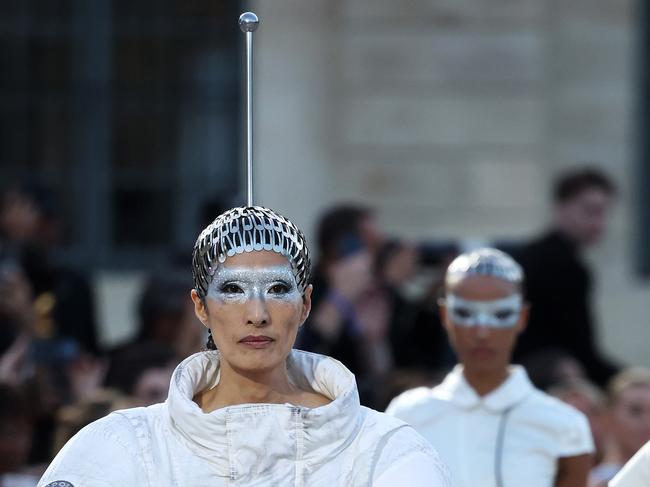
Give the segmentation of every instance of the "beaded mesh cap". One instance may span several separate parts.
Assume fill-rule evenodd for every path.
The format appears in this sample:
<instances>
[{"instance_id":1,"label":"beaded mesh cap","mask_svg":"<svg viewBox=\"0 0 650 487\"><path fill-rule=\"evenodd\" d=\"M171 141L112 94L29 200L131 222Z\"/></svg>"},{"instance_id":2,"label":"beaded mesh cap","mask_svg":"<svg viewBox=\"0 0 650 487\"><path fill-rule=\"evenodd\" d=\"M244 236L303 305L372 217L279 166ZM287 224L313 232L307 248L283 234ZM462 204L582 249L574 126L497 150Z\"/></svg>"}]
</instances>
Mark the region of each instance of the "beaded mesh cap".
<instances>
[{"instance_id":1,"label":"beaded mesh cap","mask_svg":"<svg viewBox=\"0 0 650 487\"><path fill-rule=\"evenodd\" d=\"M448 267L446 279L447 284L453 282L470 275L480 275L493 277L508 281L518 285L523 282L524 275L521 266L511 257L507 254L499 250L492 248L481 248L459 255Z\"/></svg>"},{"instance_id":2,"label":"beaded mesh cap","mask_svg":"<svg viewBox=\"0 0 650 487\"><path fill-rule=\"evenodd\" d=\"M193 250L192 269L195 289L201 298L207 295L208 288L218 267L229 257L246 252L268 250L284 255L290 263L299 289L303 295L310 281L310 261L308 248L303 233L289 220L270 209L258 206L232 208L220 215L200 233Z\"/></svg>"}]
</instances>

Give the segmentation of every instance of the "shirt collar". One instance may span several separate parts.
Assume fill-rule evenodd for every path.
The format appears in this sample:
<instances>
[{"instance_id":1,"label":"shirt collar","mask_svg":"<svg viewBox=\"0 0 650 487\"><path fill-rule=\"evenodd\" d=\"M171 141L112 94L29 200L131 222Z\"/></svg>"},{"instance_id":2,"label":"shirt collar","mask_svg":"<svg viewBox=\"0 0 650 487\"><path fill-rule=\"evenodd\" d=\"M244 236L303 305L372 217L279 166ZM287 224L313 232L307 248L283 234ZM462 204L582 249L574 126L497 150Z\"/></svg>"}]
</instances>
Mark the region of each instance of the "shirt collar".
<instances>
[{"instance_id":1,"label":"shirt collar","mask_svg":"<svg viewBox=\"0 0 650 487\"><path fill-rule=\"evenodd\" d=\"M446 377L442 384L437 388L437 395L461 408L470 409L481 407L494 412L502 412L514 406L523 400L533 391L534 387L530 381L524 368L518 365L510 365L507 379L493 391L481 398L465 379L462 365L457 365Z\"/></svg>"},{"instance_id":2,"label":"shirt collar","mask_svg":"<svg viewBox=\"0 0 650 487\"><path fill-rule=\"evenodd\" d=\"M287 368L293 382L303 389L309 388L332 399L332 403L316 408L297 407L290 404L245 404L221 408L206 414L192 399L197 392L216 386L219 380L220 357L218 351L205 351L190 356L179 365L172 376L167 404L171 430L178 434L192 451L212 464L220 471L228 474L232 467L228 463L229 449L233 447L233 431L238 431L235 443L241 442L244 431L247 450L261 452L257 462L260 467L268 461L264 455L269 445L254 443L266 441L265 435L249 434L254 429L277 430L279 424L288 442L294 433L298 417L303 429L303 457L307 459L315 455L324 460L339 454L359 433L365 416L360 405L354 375L339 362L328 357L293 349L287 361ZM287 451L268 456L275 460L284 454L295 459L295 450L287 448Z\"/></svg>"}]
</instances>

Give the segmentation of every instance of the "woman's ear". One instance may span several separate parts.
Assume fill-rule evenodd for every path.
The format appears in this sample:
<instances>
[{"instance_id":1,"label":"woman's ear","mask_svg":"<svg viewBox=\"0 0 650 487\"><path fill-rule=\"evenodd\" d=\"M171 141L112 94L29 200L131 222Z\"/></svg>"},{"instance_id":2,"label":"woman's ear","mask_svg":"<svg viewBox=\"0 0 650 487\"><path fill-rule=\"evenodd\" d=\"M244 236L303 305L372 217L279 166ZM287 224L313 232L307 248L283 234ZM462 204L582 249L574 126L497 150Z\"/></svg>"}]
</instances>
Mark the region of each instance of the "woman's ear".
<instances>
[{"instance_id":1,"label":"woman's ear","mask_svg":"<svg viewBox=\"0 0 650 487\"><path fill-rule=\"evenodd\" d=\"M443 298L438 299L438 304L440 321L441 325L444 330L451 348L456 352L456 331L454 326L450 319L445 297L441 297Z\"/></svg>"},{"instance_id":2,"label":"woman's ear","mask_svg":"<svg viewBox=\"0 0 650 487\"><path fill-rule=\"evenodd\" d=\"M443 329L447 330L448 329L447 322L448 322L447 317L447 311L446 302L445 298L439 298L437 302L439 311L440 322L443 328Z\"/></svg>"},{"instance_id":3,"label":"woman's ear","mask_svg":"<svg viewBox=\"0 0 650 487\"><path fill-rule=\"evenodd\" d=\"M524 303L521 310L519 320L517 324L517 329L518 333L522 332L526 329L528 322L530 311L530 303Z\"/></svg>"},{"instance_id":4,"label":"woman's ear","mask_svg":"<svg viewBox=\"0 0 650 487\"><path fill-rule=\"evenodd\" d=\"M311 297L313 290L313 285L309 284L307 287L303 296L303 306L301 315L300 326L302 326L307 319L310 313L311 309Z\"/></svg>"},{"instance_id":5,"label":"woman's ear","mask_svg":"<svg viewBox=\"0 0 650 487\"><path fill-rule=\"evenodd\" d=\"M202 300L195 289L192 289L191 294L191 298L194 304L194 309L196 317L200 320L205 327L208 328L208 312L207 307L203 299Z\"/></svg>"}]
</instances>

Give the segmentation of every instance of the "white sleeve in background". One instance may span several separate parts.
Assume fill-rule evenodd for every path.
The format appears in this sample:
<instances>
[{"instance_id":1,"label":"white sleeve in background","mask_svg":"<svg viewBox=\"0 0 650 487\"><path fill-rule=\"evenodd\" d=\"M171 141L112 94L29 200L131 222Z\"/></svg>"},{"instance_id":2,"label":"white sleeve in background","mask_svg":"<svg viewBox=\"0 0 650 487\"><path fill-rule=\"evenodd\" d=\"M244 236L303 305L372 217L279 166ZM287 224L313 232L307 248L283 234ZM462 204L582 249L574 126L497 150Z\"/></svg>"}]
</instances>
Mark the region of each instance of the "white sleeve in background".
<instances>
[{"instance_id":1,"label":"white sleeve in background","mask_svg":"<svg viewBox=\"0 0 650 487\"><path fill-rule=\"evenodd\" d=\"M390 403L385 411L388 415L396 417L412 425L414 419L417 417L417 409L422 408L426 409L428 404L425 400L429 397L432 389L425 387L419 387L407 391L394 398Z\"/></svg>"},{"instance_id":2,"label":"white sleeve in background","mask_svg":"<svg viewBox=\"0 0 650 487\"><path fill-rule=\"evenodd\" d=\"M451 487L449 476L445 466L436 458L424 452L415 452L403 458L402 460L395 463L385 471L373 482L372 487L394 487L400 485L404 485L410 487Z\"/></svg>"},{"instance_id":3,"label":"white sleeve in background","mask_svg":"<svg viewBox=\"0 0 650 487\"><path fill-rule=\"evenodd\" d=\"M557 443L559 457L570 457L593 453L595 448L590 426L588 420L585 415L576 410L571 410L571 414L566 417L561 431L559 431L556 439Z\"/></svg>"},{"instance_id":4,"label":"white sleeve in background","mask_svg":"<svg viewBox=\"0 0 650 487\"><path fill-rule=\"evenodd\" d=\"M650 442L648 442L628 461L622 469L609 483L609 487L650 487Z\"/></svg>"}]
</instances>

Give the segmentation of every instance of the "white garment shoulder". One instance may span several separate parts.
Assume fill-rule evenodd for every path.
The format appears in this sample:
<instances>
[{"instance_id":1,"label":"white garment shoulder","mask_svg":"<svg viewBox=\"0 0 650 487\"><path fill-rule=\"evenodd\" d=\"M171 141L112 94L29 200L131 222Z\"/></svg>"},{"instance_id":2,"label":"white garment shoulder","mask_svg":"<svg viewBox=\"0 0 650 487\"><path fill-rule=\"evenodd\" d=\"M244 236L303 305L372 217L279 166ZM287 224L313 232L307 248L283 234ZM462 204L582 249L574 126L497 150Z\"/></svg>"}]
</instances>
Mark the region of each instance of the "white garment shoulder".
<instances>
[{"instance_id":1,"label":"white garment shoulder","mask_svg":"<svg viewBox=\"0 0 650 487\"><path fill-rule=\"evenodd\" d=\"M409 424L414 425L419 421L433 414L432 407L439 401L434 394L434 389L426 387L419 387L414 389L408 390L395 397L390 403L386 410L386 413L401 419Z\"/></svg>"},{"instance_id":2,"label":"white garment shoulder","mask_svg":"<svg viewBox=\"0 0 650 487\"><path fill-rule=\"evenodd\" d=\"M395 486L410 478L407 484L411 487L451 487L450 471L427 440L419 434L410 426L405 424L400 428L396 430L387 438L375 467L375 473L373 487ZM404 455L404 450L409 451L408 455ZM390 418L394 421L400 421L394 418Z\"/></svg>"},{"instance_id":3,"label":"white garment shoulder","mask_svg":"<svg viewBox=\"0 0 650 487\"><path fill-rule=\"evenodd\" d=\"M394 398L388 408L397 407L403 405L416 405L421 402L426 401L431 398L432 394L432 388L422 386L412 389L405 391Z\"/></svg>"},{"instance_id":4,"label":"white garment shoulder","mask_svg":"<svg viewBox=\"0 0 650 487\"><path fill-rule=\"evenodd\" d=\"M532 399L536 402L535 406L539 411L540 416L545 413L549 421L555 421L559 427L563 427L574 422L576 419L584 417L584 415L574 407L540 390L535 389L532 394Z\"/></svg>"},{"instance_id":5,"label":"white garment shoulder","mask_svg":"<svg viewBox=\"0 0 650 487\"><path fill-rule=\"evenodd\" d=\"M170 393L166 403L115 412L83 429L59 453L39 483L39 487L69 485L77 487L142 486L212 485L216 487L230 485L310 485L371 486L397 463L424 457L440 478L445 478L445 470L433 449L419 434L403 421L360 406L354 376L340 363L326 357L294 351L287 362L294 381L334 399L327 405L316 408L306 408L284 404L242 404L204 413L192 399L196 392L216 385L219 375L219 356L215 353L202 353L188 358L177 367L170 384ZM429 484L433 487L448 487L448 483L435 481Z\"/></svg>"},{"instance_id":6,"label":"white garment shoulder","mask_svg":"<svg viewBox=\"0 0 650 487\"><path fill-rule=\"evenodd\" d=\"M141 465L143 461L136 433L130 421L120 413L112 413L107 416L86 426L68 441L48 468L38 484L39 487L45 487L51 485L69 485L61 482L67 482L73 486L94 487L106 487L116 485L147 485L147 479L142 477L143 472ZM107 473L106 465L120 465Z\"/></svg>"},{"instance_id":7,"label":"white garment shoulder","mask_svg":"<svg viewBox=\"0 0 650 487\"><path fill-rule=\"evenodd\" d=\"M539 390L535 390L529 400L534 406L534 414L538 423L547 425L554 430L557 438L558 457L569 457L593 453L594 447L591 431L588 420L584 414L573 407Z\"/></svg>"},{"instance_id":8,"label":"white garment shoulder","mask_svg":"<svg viewBox=\"0 0 650 487\"><path fill-rule=\"evenodd\" d=\"M402 420L413 426L417 431L432 419L438 417L446 408L453 407L448 401L442 400L437 396L441 393L434 388L422 387L416 389L412 389L401 394L392 400L386 409L386 413Z\"/></svg>"},{"instance_id":9,"label":"white garment shoulder","mask_svg":"<svg viewBox=\"0 0 650 487\"><path fill-rule=\"evenodd\" d=\"M452 483L450 475L446 467L442 471L439 460L433 462L431 457L423 453L414 453L402 459L398 462L394 464L376 480L373 483L372 487L394 487L398 485L404 485L410 487L452 487Z\"/></svg>"}]
</instances>

